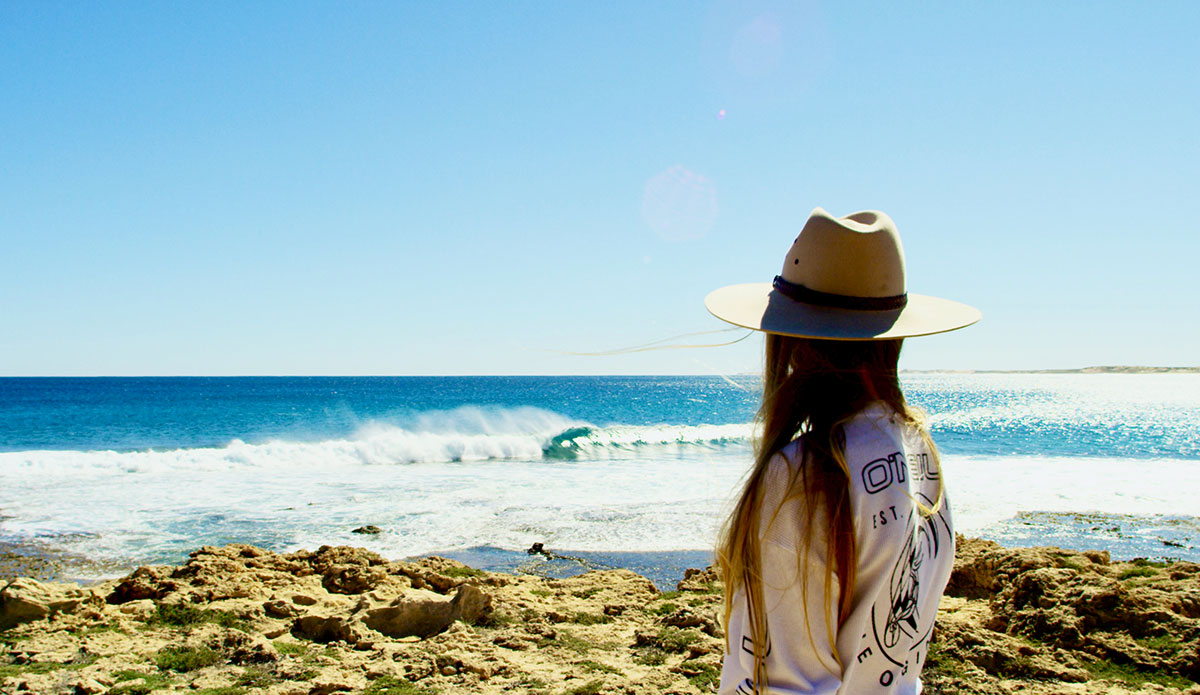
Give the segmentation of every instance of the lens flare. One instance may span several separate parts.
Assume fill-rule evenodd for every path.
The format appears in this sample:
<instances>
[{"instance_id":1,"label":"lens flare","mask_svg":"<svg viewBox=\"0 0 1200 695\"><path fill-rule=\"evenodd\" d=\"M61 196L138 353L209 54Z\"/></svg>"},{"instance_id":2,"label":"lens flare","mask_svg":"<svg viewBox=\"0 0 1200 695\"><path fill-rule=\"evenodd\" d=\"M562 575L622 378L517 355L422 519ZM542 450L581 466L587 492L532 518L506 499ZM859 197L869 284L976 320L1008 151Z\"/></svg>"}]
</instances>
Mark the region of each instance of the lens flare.
<instances>
[{"instance_id":1,"label":"lens flare","mask_svg":"<svg viewBox=\"0 0 1200 695\"><path fill-rule=\"evenodd\" d=\"M681 241L701 238L712 228L717 216L717 201L715 184L707 178L677 164L651 178L645 184L642 207L642 218L662 238L669 241Z\"/></svg>"}]
</instances>

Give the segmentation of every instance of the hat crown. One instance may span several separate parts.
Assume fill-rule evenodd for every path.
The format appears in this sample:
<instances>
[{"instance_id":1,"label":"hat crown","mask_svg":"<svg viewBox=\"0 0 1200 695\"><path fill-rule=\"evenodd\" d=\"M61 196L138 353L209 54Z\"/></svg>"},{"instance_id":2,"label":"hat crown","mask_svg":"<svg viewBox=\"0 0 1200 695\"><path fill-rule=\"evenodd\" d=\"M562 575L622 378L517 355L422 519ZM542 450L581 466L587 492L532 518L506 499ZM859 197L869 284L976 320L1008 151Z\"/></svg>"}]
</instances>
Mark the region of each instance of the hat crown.
<instances>
[{"instance_id":1,"label":"hat crown","mask_svg":"<svg viewBox=\"0 0 1200 695\"><path fill-rule=\"evenodd\" d=\"M820 207L814 210L786 256L781 276L784 280L820 292L844 296L875 298L902 295L906 292L904 253L895 224L886 214L878 211L861 211L837 219Z\"/></svg>"}]
</instances>

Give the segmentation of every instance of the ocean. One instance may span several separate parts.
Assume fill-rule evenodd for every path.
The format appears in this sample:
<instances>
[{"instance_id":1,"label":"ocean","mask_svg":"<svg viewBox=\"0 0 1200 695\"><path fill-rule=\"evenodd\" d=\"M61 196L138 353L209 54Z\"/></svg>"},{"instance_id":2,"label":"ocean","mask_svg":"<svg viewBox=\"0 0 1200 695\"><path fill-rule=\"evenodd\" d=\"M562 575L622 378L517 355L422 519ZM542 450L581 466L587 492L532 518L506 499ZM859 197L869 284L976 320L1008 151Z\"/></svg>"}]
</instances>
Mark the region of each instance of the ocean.
<instances>
[{"instance_id":1,"label":"ocean","mask_svg":"<svg viewBox=\"0 0 1200 695\"><path fill-rule=\"evenodd\" d=\"M751 459L750 424L759 398L757 377L574 376L527 377L0 378L0 543L86 558L93 563L79 573L113 576L140 564L178 562L198 546L240 542L282 551L340 544L361 545L390 558L436 553L500 568L533 544L604 565L640 566L629 558L642 554L660 564L703 564ZM1109 550L1115 558L1200 558L1200 374L985 374L909 373L902 376L908 400L929 412L959 532L1013 544ZM375 535L353 533L367 524L380 529Z\"/></svg>"}]
</instances>

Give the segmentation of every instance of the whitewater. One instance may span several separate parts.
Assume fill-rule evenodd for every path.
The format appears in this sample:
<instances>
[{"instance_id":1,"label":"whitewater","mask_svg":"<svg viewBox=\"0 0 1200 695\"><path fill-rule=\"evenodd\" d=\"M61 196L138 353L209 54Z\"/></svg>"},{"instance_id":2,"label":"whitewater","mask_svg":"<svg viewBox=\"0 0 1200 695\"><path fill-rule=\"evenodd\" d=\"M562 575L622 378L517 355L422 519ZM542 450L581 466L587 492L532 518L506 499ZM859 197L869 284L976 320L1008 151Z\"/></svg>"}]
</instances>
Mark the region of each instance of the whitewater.
<instances>
[{"instance_id":1,"label":"whitewater","mask_svg":"<svg viewBox=\"0 0 1200 695\"><path fill-rule=\"evenodd\" d=\"M750 462L754 393L693 376L663 382L644 379L549 381L437 382L390 384L402 394L369 407L339 398L347 382L305 387L312 401L298 400L295 383L235 383L154 385L171 396L170 426L159 407L129 411L130 392L147 384L90 384L93 413L73 405L82 435L70 435L55 408L25 394L5 415L0 397L0 448L0 540L74 553L112 567L176 561L198 546L243 541L282 551L337 543L363 546L392 558L486 546L518 551L536 543L566 551L664 551L709 549ZM1011 374L1008 378L914 377L906 387L929 407L959 531L1025 545L1071 526L1066 540L1087 548L1107 543L1117 554L1196 556L1199 533L1194 496L1200 485L1200 394L1200 380L1144 376L1123 382L1102 374L1069 380ZM20 424L39 414L65 431L37 441L59 446L22 448ZM444 399L413 409L417 393L459 387L459 401ZM280 428L281 413L304 409L312 415L303 427ZM206 428L244 434L214 445ZM135 446L149 439L188 442L188 446ZM352 533L366 524L380 527L376 536ZM591 410L571 406L583 389ZM237 391L213 408L211 394ZM64 387L39 383L34 387L59 393ZM136 445L70 447L117 442ZM1119 538L1104 537L1116 523Z\"/></svg>"}]
</instances>

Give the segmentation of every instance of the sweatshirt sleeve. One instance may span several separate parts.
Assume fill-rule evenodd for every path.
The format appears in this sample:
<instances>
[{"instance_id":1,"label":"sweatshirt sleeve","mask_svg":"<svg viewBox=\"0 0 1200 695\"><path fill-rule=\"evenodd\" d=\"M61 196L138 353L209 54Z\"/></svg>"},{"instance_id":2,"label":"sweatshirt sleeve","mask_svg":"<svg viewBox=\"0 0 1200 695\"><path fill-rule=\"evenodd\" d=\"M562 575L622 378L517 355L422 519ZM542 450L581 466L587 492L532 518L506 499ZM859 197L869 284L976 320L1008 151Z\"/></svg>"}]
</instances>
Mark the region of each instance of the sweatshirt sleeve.
<instances>
[{"instance_id":1,"label":"sweatshirt sleeve","mask_svg":"<svg viewBox=\"0 0 1200 695\"><path fill-rule=\"evenodd\" d=\"M920 692L919 674L926 656L939 602L953 566L954 540L947 501L935 513L923 513L915 506L918 501L930 508L935 507L939 486L937 469L928 470L928 456L917 448L889 452L882 445L852 465L851 472L862 484L854 488L851 501L855 509L858 572L852 609L837 643L845 665L844 678L854 684L855 692L865 695L895 695Z\"/></svg>"},{"instance_id":2,"label":"sweatshirt sleeve","mask_svg":"<svg viewBox=\"0 0 1200 695\"><path fill-rule=\"evenodd\" d=\"M765 497L760 515L760 540L763 598L767 621L766 667L768 680L766 693L835 693L841 683L841 669L832 651L837 636L836 606L826 600L826 552L823 520L816 517L812 543L804 557L803 528L806 519L802 497L787 495L792 470L786 458L778 454L769 464ZM748 695L754 691L754 646L744 591L738 591L727 628L729 652L725 655L720 692ZM838 579L833 575L828 595L839 596Z\"/></svg>"}]
</instances>

